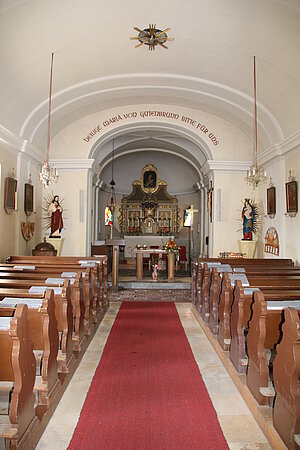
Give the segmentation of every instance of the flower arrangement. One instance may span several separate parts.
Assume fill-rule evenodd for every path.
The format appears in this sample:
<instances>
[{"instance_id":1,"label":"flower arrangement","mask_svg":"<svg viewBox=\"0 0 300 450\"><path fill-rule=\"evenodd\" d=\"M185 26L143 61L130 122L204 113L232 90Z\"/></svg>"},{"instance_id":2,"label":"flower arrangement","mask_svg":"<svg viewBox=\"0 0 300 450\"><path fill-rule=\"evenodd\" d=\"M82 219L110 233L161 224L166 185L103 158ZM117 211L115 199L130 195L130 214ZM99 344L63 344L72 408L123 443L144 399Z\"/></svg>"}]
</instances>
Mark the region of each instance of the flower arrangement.
<instances>
[{"instance_id":1,"label":"flower arrangement","mask_svg":"<svg viewBox=\"0 0 300 450\"><path fill-rule=\"evenodd\" d=\"M165 250L166 248L167 253L177 253L179 252L179 248L175 242L176 241L171 240L170 241L169 240L165 246Z\"/></svg>"},{"instance_id":2,"label":"flower arrangement","mask_svg":"<svg viewBox=\"0 0 300 450\"><path fill-rule=\"evenodd\" d=\"M150 262L152 270L159 270L161 269L160 265L160 261L158 255L154 255L154 253L151 258L151 262Z\"/></svg>"}]
</instances>

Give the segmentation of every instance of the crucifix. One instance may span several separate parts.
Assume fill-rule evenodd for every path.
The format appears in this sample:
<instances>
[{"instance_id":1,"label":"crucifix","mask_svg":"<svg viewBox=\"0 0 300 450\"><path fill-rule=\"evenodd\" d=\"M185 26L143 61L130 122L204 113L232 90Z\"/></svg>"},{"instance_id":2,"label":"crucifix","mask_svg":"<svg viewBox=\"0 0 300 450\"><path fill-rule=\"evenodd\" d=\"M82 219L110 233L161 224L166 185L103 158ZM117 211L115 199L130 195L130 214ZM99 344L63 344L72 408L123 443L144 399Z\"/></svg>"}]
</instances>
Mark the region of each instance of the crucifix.
<instances>
[{"instance_id":1,"label":"crucifix","mask_svg":"<svg viewBox=\"0 0 300 450\"><path fill-rule=\"evenodd\" d=\"M194 218L193 220L194 213L198 212L198 209L195 209L192 204L186 211L189 213L190 213L190 220L189 235L190 255L191 265L190 263L191 273L193 273L193 224Z\"/></svg>"},{"instance_id":2,"label":"crucifix","mask_svg":"<svg viewBox=\"0 0 300 450\"><path fill-rule=\"evenodd\" d=\"M210 186L207 193L207 210L208 208L209 220L211 224L212 222L212 197L214 189L212 186L212 181L210 181Z\"/></svg>"}]
</instances>

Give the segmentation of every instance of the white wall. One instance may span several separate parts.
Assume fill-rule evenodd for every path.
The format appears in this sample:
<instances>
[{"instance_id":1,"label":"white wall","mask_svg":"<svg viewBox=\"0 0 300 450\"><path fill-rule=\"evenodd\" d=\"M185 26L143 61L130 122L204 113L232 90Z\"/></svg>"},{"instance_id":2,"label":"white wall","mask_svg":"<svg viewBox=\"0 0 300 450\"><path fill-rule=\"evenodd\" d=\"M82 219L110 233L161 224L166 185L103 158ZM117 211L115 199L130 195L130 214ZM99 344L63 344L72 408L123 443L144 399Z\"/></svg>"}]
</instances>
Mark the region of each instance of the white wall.
<instances>
[{"instance_id":1,"label":"white wall","mask_svg":"<svg viewBox=\"0 0 300 450\"><path fill-rule=\"evenodd\" d=\"M5 183L6 177L10 176L13 168L16 170L17 164L17 156L5 150L0 148L1 177L0 207L0 219L1 241L1 252L0 256L1 260L12 254L16 253L17 221L17 212L12 212L8 215L4 209L4 201Z\"/></svg>"},{"instance_id":2,"label":"white wall","mask_svg":"<svg viewBox=\"0 0 300 450\"><path fill-rule=\"evenodd\" d=\"M292 176L294 176L298 184L298 212L296 216L292 218L287 215L284 216L285 240L285 255L293 259L298 266L300 263L300 238L299 234L300 228L300 221L299 198L300 169L300 148L298 152L293 155L286 158L285 165L285 178L284 182L288 181L289 174L289 170L292 170ZM282 190L284 190L284 185L282 185Z\"/></svg>"},{"instance_id":3,"label":"white wall","mask_svg":"<svg viewBox=\"0 0 300 450\"><path fill-rule=\"evenodd\" d=\"M32 250L41 240L41 224L39 214L35 211L39 212L41 204L41 186L38 177L39 167L29 158L0 146L1 183L0 196L0 227L1 231L0 244L0 260L4 260L7 256L16 254L25 255L30 255ZM11 176L12 169L14 169L15 177L18 181L17 190L17 210L7 214L4 209L4 203L5 183L6 177ZM24 210L24 185L28 182L29 174L31 174L32 183L34 187L34 213L27 217ZM35 229L34 234L30 241L25 241L21 232L21 221L26 222L27 220L35 223Z\"/></svg>"},{"instance_id":4,"label":"white wall","mask_svg":"<svg viewBox=\"0 0 300 450\"><path fill-rule=\"evenodd\" d=\"M242 239L242 222L241 213L243 202L245 198L252 198L253 194L252 188L248 186L244 180L246 174L242 172L222 172L216 171L214 175L213 208L213 236L211 237L212 243L211 252L210 256L218 257L220 252L238 252L238 240ZM221 189L221 203L220 220L217 220L217 189Z\"/></svg>"},{"instance_id":5,"label":"white wall","mask_svg":"<svg viewBox=\"0 0 300 450\"><path fill-rule=\"evenodd\" d=\"M86 255L87 216L87 171L64 171L60 170L58 182L53 185L48 189L43 189L43 197L50 195L58 195L63 207L63 216L64 228L62 231L61 236L64 240L62 251L62 256L73 255ZM80 222L80 217L79 198L81 188L83 191L84 202L83 207L83 222ZM42 233L46 236L50 234L50 230L49 229ZM46 224L43 221L43 226Z\"/></svg>"}]
</instances>

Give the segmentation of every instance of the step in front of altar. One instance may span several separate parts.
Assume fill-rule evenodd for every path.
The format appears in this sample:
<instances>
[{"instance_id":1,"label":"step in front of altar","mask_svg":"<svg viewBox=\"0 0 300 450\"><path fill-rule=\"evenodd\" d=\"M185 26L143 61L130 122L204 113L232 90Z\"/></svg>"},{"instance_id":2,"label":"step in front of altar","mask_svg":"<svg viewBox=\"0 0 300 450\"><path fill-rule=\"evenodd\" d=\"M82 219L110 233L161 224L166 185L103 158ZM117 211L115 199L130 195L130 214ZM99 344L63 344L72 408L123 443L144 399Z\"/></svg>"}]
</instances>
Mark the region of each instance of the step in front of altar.
<instances>
[{"instance_id":1,"label":"step in front of altar","mask_svg":"<svg viewBox=\"0 0 300 450\"><path fill-rule=\"evenodd\" d=\"M134 289L157 290L166 289L173 290L171 289L191 290L191 282L178 282L158 281L154 281L119 281L119 289ZM111 281L107 284L111 287Z\"/></svg>"}]
</instances>

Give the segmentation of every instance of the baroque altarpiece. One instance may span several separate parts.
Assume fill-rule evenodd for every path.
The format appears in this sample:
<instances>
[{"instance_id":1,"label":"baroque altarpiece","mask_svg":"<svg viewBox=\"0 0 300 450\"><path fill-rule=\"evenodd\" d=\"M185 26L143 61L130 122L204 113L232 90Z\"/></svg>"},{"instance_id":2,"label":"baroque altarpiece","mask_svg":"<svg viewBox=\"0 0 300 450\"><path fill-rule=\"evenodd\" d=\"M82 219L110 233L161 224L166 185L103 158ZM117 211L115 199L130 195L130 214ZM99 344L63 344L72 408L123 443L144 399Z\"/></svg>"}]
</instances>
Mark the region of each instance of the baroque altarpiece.
<instances>
[{"instance_id":1,"label":"baroque altarpiece","mask_svg":"<svg viewBox=\"0 0 300 450\"><path fill-rule=\"evenodd\" d=\"M177 198L169 194L167 190L167 182L159 179L158 170L153 164L147 164L142 171L141 178L132 182L132 191L129 195L122 198L119 219L120 233L124 235L164 235L177 234L180 221Z\"/></svg>"}]
</instances>

